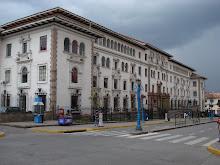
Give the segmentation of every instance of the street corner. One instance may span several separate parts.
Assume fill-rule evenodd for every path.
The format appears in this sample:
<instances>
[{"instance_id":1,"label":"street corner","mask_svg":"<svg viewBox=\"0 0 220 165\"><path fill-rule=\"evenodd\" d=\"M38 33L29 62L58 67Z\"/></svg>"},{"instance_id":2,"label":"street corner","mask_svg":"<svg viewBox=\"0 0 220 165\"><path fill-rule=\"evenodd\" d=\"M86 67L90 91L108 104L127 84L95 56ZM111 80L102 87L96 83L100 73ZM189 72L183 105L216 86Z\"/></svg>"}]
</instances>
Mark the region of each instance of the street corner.
<instances>
[{"instance_id":1,"label":"street corner","mask_svg":"<svg viewBox=\"0 0 220 165\"><path fill-rule=\"evenodd\" d=\"M0 137L1 137L5 136L4 132L0 132Z\"/></svg>"},{"instance_id":2,"label":"street corner","mask_svg":"<svg viewBox=\"0 0 220 165\"><path fill-rule=\"evenodd\" d=\"M220 145L219 142L214 142L216 143L213 143L207 146L207 150L214 154L219 155L220 157L220 150L217 150L220 149ZM218 146L218 149L215 149L217 148Z\"/></svg>"}]
</instances>

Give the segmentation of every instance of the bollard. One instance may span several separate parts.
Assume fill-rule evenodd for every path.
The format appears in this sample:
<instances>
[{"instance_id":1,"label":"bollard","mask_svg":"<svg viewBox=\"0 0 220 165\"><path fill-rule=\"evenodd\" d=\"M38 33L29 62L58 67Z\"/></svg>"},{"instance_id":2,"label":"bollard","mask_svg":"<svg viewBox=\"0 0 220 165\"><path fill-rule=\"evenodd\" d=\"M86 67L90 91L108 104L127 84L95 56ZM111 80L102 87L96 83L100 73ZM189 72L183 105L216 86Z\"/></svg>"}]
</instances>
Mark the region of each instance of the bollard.
<instances>
[{"instance_id":1,"label":"bollard","mask_svg":"<svg viewBox=\"0 0 220 165\"><path fill-rule=\"evenodd\" d=\"M165 113L165 120L167 123L168 119L168 113Z\"/></svg>"},{"instance_id":2,"label":"bollard","mask_svg":"<svg viewBox=\"0 0 220 165\"><path fill-rule=\"evenodd\" d=\"M99 113L99 127L104 127L103 124L103 113Z\"/></svg>"}]
</instances>

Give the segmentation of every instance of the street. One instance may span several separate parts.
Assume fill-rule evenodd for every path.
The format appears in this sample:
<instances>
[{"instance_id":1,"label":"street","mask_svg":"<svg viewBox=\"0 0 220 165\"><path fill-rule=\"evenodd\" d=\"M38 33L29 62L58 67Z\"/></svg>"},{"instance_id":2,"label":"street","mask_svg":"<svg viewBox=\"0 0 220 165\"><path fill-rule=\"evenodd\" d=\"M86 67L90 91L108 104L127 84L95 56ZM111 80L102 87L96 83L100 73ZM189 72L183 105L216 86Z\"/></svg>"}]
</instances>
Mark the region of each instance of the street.
<instances>
[{"instance_id":1,"label":"street","mask_svg":"<svg viewBox=\"0 0 220 165\"><path fill-rule=\"evenodd\" d=\"M204 165L219 164L220 160L220 157L209 152L206 148L207 146L218 138L217 123L210 123L195 126L165 131L139 135L131 135L130 133L135 131L135 127L122 128L103 130L89 131L85 132L57 134L53 133L38 132L27 129L4 126L0 126L0 130L5 130L6 136L0 138L0 157L1 165L28 164L72 164L83 165L87 164L91 165L104 164L136 164L140 165L144 164L155 165L162 164L177 165L181 164ZM151 126L143 126L147 128Z\"/></svg>"}]
</instances>

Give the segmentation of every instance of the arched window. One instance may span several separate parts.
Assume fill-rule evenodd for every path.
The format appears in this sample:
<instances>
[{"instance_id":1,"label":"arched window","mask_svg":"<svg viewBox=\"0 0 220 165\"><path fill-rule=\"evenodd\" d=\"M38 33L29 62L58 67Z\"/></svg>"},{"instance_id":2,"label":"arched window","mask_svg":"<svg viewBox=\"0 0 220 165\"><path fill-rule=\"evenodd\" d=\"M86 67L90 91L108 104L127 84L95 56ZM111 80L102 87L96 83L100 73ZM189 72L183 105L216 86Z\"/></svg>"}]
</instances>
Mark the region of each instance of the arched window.
<instances>
[{"instance_id":1,"label":"arched window","mask_svg":"<svg viewBox=\"0 0 220 165\"><path fill-rule=\"evenodd\" d=\"M121 52L123 52L123 43L121 46Z\"/></svg>"},{"instance_id":2,"label":"arched window","mask_svg":"<svg viewBox=\"0 0 220 165\"><path fill-rule=\"evenodd\" d=\"M126 54L127 48L125 45L124 50L125 55Z\"/></svg>"},{"instance_id":3,"label":"arched window","mask_svg":"<svg viewBox=\"0 0 220 165\"><path fill-rule=\"evenodd\" d=\"M64 41L64 51L69 52L70 40L67 38L65 38Z\"/></svg>"},{"instance_id":4,"label":"arched window","mask_svg":"<svg viewBox=\"0 0 220 165\"><path fill-rule=\"evenodd\" d=\"M132 55L132 48L130 48L130 55Z\"/></svg>"},{"instance_id":5,"label":"arched window","mask_svg":"<svg viewBox=\"0 0 220 165\"><path fill-rule=\"evenodd\" d=\"M72 70L72 83L77 83L78 75L78 71L76 67L75 66Z\"/></svg>"},{"instance_id":6,"label":"arched window","mask_svg":"<svg viewBox=\"0 0 220 165\"><path fill-rule=\"evenodd\" d=\"M102 65L104 68L105 64L105 57L103 55L102 60Z\"/></svg>"},{"instance_id":7,"label":"arched window","mask_svg":"<svg viewBox=\"0 0 220 165\"><path fill-rule=\"evenodd\" d=\"M135 49L133 49L133 56L135 56Z\"/></svg>"},{"instance_id":8,"label":"arched window","mask_svg":"<svg viewBox=\"0 0 220 165\"><path fill-rule=\"evenodd\" d=\"M127 49L127 53L129 56L129 46Z\"/></svg>"},{"instance_id":9,"label":"arched window","mask_svg":"<svg viewBox=\"0 0 220 165\"><path fill-rule=\"evenodd\" d=\"M21 76L22 80L21 82L23 83L27 83L28 77L28 72L26 67L25 66L22 70L22 78Z\"/></svg>"},{"instance_id":10,"label":"arched window","mask_svg":"<svg viewBox=\"0 0 220 165\"><path fill-rule=\"evenodd\" d=\"M114 46L114 41L112 39L111 41L111 46L112 50Z\"/></svg>"},{"instance_id":11,"label":"arched window","mask_svg":"<svg viewBox=\"0 0 220 165\"><path fill-rule=\"evenodd\" d=\"M106 46L106 38L103 38L103 46Z\"/></svg>"},{"instance_id":12,"label":"arched window","mask_svg":"<svg viewBox=\"0 0 220 165\"><path fill-rule=\"evenodd\" d=\"M117 42L115 41L114 45L114 49L117 50Z\"/></svg>"},{"instance_id":13,"label":"arched window","mask_svg":"<svg viewBox=\"0 0 220 165\"><path fill-rule=\"evenodd\" d=\"M120 67L122 67L122 71L124 71L124 62L122 62L122 66Z\"/></svg>"},{"instance_id":14,"label":"arched window","mask_svg":"<svg viewBox=\"0 0 220 165\"><path fill-rule=\"evenodd\" d=\"M107 58L106 63L106 67L109 68L110 68L110 60L111 59Z\"/></svg>"},{"instance_id":15,"label":"arched window","mask_svg":"<svg viewBox=\"0 0 220 165\"><path fill-rule=\"evenodd\" d=\"M126 62L125 67L125 72L128 72L128 64Z\"/></svg>"},{"instance_id":16,"label":"arched window","mask_svg":"<svg viewBox=\"0 0 220 165\"><path fill-rule=\"evenodd\" d=\"M118 43L118 51L120 51L120 43Z\"/></svg>"},{"instance_id":17,"label":"arched window","mask_svg":"<svg viewBox=\"0 0 220 165\"><path fill-rule=\"evenodd\" d=\"M75 39L72 43L72 53L78 54L76 53L78 53L77 50L78 44L76 40Z\"/></svg>"},{"instance_id":18,"label":"arched window","mask_svg":"<svg viewBox=\"0 0 220 165\"><path fill-rule=\"evenodd\" d=\"M110 41L111 40L107 39L107 46L109 49L110 45Z\"/></svg>"},{"instance_id":19,"label":"arched window","mask_svg":"<svg viewBox=\"0 0 220 165\"><path fill-rule=\"evenodd\" d=\"M80 54L81 56L85 56L85 45L82 41L80 44Z\"/></svg>"}]
</instances>

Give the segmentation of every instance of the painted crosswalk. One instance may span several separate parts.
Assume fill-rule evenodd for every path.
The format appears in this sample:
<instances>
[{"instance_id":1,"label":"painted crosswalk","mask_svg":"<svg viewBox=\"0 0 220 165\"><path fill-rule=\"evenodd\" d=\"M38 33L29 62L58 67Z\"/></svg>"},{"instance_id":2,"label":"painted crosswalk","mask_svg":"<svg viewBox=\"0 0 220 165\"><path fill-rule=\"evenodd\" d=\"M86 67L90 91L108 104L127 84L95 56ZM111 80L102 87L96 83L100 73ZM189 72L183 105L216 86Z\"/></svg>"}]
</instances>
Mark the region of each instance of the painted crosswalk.
<instances>
[{"instance_id":1,"label":"painted crosswalk","mask_svg":"<svg viewBox=\"0 0 220 165\"><path fill-rule=\"evenodd\" d=\"M199 145L205 147L217 141L218 139L219 138L213 139L212 139L208 137L199 137L195 136L195 133L186 135L179 135L181 134L174 135L166 133L160 133L156 132L145 134L137 135L133 135L128 132L124 131L118 132L120 131L111 131L93 130L95 131L90 131L77 133L71 134L73 135L77 135L94 136L111 137L131 139L137 139L143 141L141 142L153 140L159 142L173 143L174 144L179 143L184 144L190 146L195 145ZM72 133L67 133L70 134Z\"/></svg>"}]
</instances>

